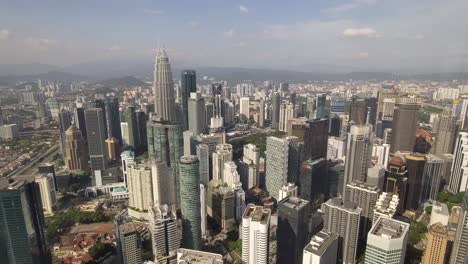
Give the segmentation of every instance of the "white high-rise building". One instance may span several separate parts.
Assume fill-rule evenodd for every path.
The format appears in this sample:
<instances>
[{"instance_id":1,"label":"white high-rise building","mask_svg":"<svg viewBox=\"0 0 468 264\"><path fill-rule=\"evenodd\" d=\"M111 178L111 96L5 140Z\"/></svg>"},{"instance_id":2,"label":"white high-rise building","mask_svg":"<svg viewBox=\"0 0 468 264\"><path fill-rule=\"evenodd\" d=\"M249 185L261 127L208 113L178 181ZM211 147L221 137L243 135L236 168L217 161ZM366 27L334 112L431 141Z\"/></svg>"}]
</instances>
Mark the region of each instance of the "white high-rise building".
<instances>
[{"instance_id":1,"label":"white high-rise building","mask_svg":"<svg viewBox=\"0 0 468 264\"><path fill-rule=\"evenodd\" d=\"M261 206L256 206L253 204L248 204L242 218L241 230L242 246L242 262L248 264L264 264L268 263L269 236L270 220L271 212L269 209L265 209Z\"/></svg>"},{"instance_id":2,"label":"white high-rise building","mask_svg":"<svg viewBox=\"0 0 468 264\"><path fill-rule=\"evenodd\" d=\"M296 115L295 108L296 107L292 104L291 103L287 104L282 104L280 107L280 111L279 130L282 131L287 132L288 128L288 121L294 119Z\"/></svg>"},{"instance_id":3,"label":"white high-rise building","mask_svg":"<svg viewBox=\"0 0 468 264\"><path fill-rule=\"evenodd\" d=\"M288 197L297 197L298 193L298 187L293 183L288 183L285 185L283 185L279 191L279 194L278 201L280 201Z\"/></svg>"},{"instance_id":4,"label":"white high-rise building","mask_svg":"<svg viewBox=\"0 0 468 264\"><path fill-rule=\"evenodd\" d=\"M121 122L121 128L122 138L124 145L128 145L130 141L129 130L128 122Z\"/></svg>"},{"instance_id":5,"label":"white high-rise building","mask_svg":"<svg viewBox=\"0 0 468 264\"><path fill-rule=\"evenodd\" d=\"M345 175L344 176L344 189L347 184L354 180L359 180L365 182L367 177L367 171L371 164L372 144L371 136L372 134L372 126L366 125L359 126L353 125L348 134L348 138L346 150ZM345 190L342 191L345 193Z\"/></svg>"},{"instance_id":6,"label":"white high-rise building","mask_svg":"<svg viewBox=\"0 0 468 264\"><path fill-rule=\"evenodd\" d=\"M330 137L328 139L327 153L327 157L328 159L337 160L344 160L345 156L346 141L342 138Z\"/></svg>"},{"instance_id":7,"label":"white high-rise building","mask_svg":"<svg viewBox=\"0 0 468 264\"><path fill-rule=\"evenodd\" d=\"M467 188L468 180L468 132L460 132L457 138L455 148L454 155L454 159L452 165L451 171L451 175L448 186L448 190L452 193L464 192Z\"/></svg>"},{"instance_id":8,"label":"white high-rise building","mask_svg":"<svg viewBox=\"0 0 468 264\"><path fill-rule=\"evenodd\" d=\"M149 209L149 227L151 234L152 245L156 263L172 263L176 258L176 250L180 248L181 239L178 228L178 222L175 207L164 204L162 205L157 205Z\"/></svg>"},{"instance_id":9,"label":"white high-rise building","mask_svg":"<svg viewBox=\"0 0 468 264\"><path fill-rule=\"evenodd\" d=\"M151 168L151 178L152 190L153 204L174 204L176 200L175 199L175 189L172 169L164 162L158 159L152 161Z\"/></svg>"},{"instance_id":10,"label":"white high-rise building","mask_svg":"<svg viewBox=\"0 0 468 264\"><path fill-rule=\"evenodd\" d=\"M451 100L458 99L459 97L460 90L456 88L452 88L442 87L437 89L437 91L433 93L433 99L436 100Z\"/></svg>"},{"instance_id":11,"label":"white high-rise building","mask_svg":"<svg viewBox=\"0 0 468 264\"><path fill-rule=\"evenodd\" d=\"M152 206L153 202L152 183L152 177L151 168L145 164L133 164L128 167L128 180L129 203L129 207L136 209L140 211L148 210Z\"/></svg>"},{"instance_id":12,"label":"white high-rise building","mask_svg":"<svg viewBox=\"0 0 468 264\"><path fill-rule=\"evenodd\" d=\"M389 158L390 149L390 145L389 144L385 144L379 145L374 144L372 148L372 154L373 160L375 160L377 164L383 165L386 168L388 164Z\"/></svg>"},{"instance_id":13,"label":"white high-rise building","mask_svg":"<svg viewBox=\"0 0 468 264\"><path fill-rule=\"evenodd\" d=\"M249 105L250 101L249 97L241 97L240 100L240 114L245 116L248 120L249 118Z\"/></svg>"},{"instance_id":14,"label":"white high-rise building","mask_svg":"<svg viewBox=\"0 0 468 264\"><path fill-rule=\"evenodd\" d=\"M454 105L453 103L452 115L453 115L459 118L460 122L460 127L461 129L465 129L467 127L468 113L468 99L462 99L458 100L455 100Z\"/></svg>"},{"instance_id":15,"label":"white high-rise building","mask_svg":"<svg viewBox=\"0 0 468 264\"><path fill-rule=\"evenodd\" d=\"M265 182L266 188L270 195L276 199L278 199L278 193L283 185L287 184L288 171L289 143L289 139L287 138L268 137L266 144L266 178Z\"/></svg>"},{"instance_id":16,"label":"white high-rise building","mask_svg":"<svg viewBox=\"0 0 468 264\"><path fill-rule=\"evenodd\" d=\"M373 216L372 223L375 223L378 218L381 217L385 217L392 218L395 214L397 210L399 201L399 198L397 194L395 194L387 192L383 192L379 197L376 203L374 210Z\"/></svg>"},{"instance_id":17,"label":"white high-rise building","mask_svg":"<svg viewBox=\"0 0 468 264\"><path fill-rule=\"evenodd\" d=\"M202 237L206 238L208 235L207 230L207 189L205 185L201 183L200 186L200 197L201 211L200 209L201 217L201 229Z\"/></svg>"},{"instance_id":18,"label":"white high-rise building","mask_svg":"<svg viewBox=\"0 0 468 264\"><path fill-rule=\"evenodd\" d=\"M367 241L365 261L366 264L399 264L404 262L407 244L407 235L409 228L409 224L390 218L384 217L380 217L374 224L368 234Z\"/></svg>"},{"instance_id":19,"label":"white high-rise building","mask_svg":"<svg viewBox=\"0 0 468 264\"><path fill-rule=\"evenodd\" d=\"M222 174L224 171L224 164L229 161L232 161L233 157L233 152L232 145L230 144L220 144L216 146L216 151L212 154L213 174L213 179L216 180L221 180L223 179Z\"/></svg>"},{"instance_id":20,"label":"white high-rise building","mask_svg":"<svg viewBox=\"0 0 468 264\"><path fill-rule=\"evenodd\" d=\"M224 170L222 176L222 182L227 184L228 186L233 187L240 183L240 177L238 171L237 173L237 168L236 164L232 161L227 161L229 162L225 162L224 166Z\"/></svg>"},{"instance_id":21,"label":"white high-rise building","mask_svg":"<svg viewBox=\"0 0 468 264\"><path fill-rule=\"evenodd\" d=\"M54 176L51 174L41 174L43 175L39 175L35 176L35 181L39 186L40 193L41 197L42 205L45 213L49 215L53 213L53 207L56 203L57 202Z\"/></svg>"},{"instance_id":22,"label":"white high-rise building","mask_svg":"<svg viewBox=\"0 0 468 264\"><path fill-rule=\"evenodd\" d=\"M337 259L338 243L338 235L335 233L329 233L321 231L313 236L310 241L305 247L303 251L303 264L335 264Z\"/></svg>"},{"instance_id":23,"label":"white high-rise building","mask_svg":"<svg viewBox=\"0 0 468 264\"><path fill-rule=\"evenodd\" d=\"M128 189L128 170L129 166L134 164L134 160L135 156L134 152L130 150L126 150L121 153L122 170L124 183L126 188Z\"/></svg>"}]
</instances>

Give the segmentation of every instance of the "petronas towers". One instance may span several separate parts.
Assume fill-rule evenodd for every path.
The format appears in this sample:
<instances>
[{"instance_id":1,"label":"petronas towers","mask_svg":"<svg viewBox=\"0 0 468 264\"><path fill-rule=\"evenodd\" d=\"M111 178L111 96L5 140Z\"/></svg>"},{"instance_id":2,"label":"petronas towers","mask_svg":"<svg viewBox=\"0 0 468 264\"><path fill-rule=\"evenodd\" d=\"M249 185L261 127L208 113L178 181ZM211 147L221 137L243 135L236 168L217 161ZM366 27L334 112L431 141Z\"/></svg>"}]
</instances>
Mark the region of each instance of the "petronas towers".
<instances>
[{"instance_id":1,"label":"petronas towers","mask_svg":"<svg viewBox=\"0 0 468 264\"><path fill-rule=\"evenodd\" d=\"M174 86L172 76L171 68L168 57L164 48L158 50L155 62L154 75L153 92L155 99L155 107L156 113L162 120L172 122L170 123L176 122L176 110L175 103Z\"/></svg>"}]
</instances>

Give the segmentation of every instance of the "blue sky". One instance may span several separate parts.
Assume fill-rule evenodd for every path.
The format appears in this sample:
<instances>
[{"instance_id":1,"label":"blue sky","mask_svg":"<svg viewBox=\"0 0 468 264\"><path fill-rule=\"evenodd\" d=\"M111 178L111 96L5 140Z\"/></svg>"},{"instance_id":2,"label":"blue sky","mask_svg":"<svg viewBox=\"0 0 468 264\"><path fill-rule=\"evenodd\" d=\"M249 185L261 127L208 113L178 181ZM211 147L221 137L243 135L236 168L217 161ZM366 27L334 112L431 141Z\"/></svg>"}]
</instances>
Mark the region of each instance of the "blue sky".
<instances>
[{"instance_id":1,"label":"blue sky","mask_svg":"<svg viewBox=\"0 0 468 264\"><path fill-rule=\"evenodd\" d=\"M132 0L0 0L0 63L44 63L63 66L96 61L145 62L153 60L158 40L165 45L173 64L187 66L234 66L264 68L316 70L321 68L340 67L359 69L409 71L468 71L468 23L465 18L468 0L299 0L295 1L257 0L234 1L222 0L181 0L164 1Z\"/></svg>"}]
</instances>

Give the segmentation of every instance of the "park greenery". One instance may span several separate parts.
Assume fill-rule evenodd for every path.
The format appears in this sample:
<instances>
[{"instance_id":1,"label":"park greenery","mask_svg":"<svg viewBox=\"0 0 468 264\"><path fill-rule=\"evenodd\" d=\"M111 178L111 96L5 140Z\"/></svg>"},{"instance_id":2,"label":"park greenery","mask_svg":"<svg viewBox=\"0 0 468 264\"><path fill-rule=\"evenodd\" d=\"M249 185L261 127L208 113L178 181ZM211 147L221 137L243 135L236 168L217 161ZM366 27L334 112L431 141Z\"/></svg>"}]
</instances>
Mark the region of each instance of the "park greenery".
<instances>
[{"instance_id":1,"label":"park greenery","mask_svg":"<svg viewBox=\"0 0 468 264\"><path fill-rule=\"evenodd\" d=\"M438 193L437 200L438 201L442 203L446 204L450 212L453 206L458 205L460 205L463 201L463 197L464 199L465 192L460 192L456 194L452 194L452 193L445 191L443 191Z\"/></svg>"},{"instance_id":2,"label":"park greenery","mask_svg":"<svg viewBox=\"0 0 468 264\"><path fill-rule=\"evenodd\" d=\"M408 240L408 244L412 246L416 245L423 237L424 239L425 234L428 230L426 226L422 223L414 221L412 221L410 225L409 232Z\"/></svg>"},{"instance_id":3,"label":"park greenery","mask_svg":"<svg viewBox=\"0 0 468 264\"><path fill-rule=\"evenodd\" d=\"M57 240L59 235L66 232L71 227L76 224L86 224L109 221L109 217L103 214L100 210L91 212L84 212L79 210L75 208L72 208L65 211L60 211L56 212L53 216L46 219L46 228L47 226L46 236L49 243L53 243Z\"/></svg>"},{"instance_id":4,"label":"park greenery","mask_svg":"<svg viewBox=\"0 0 468 264\"><path fill-rule=\"evenodd\" d=\"M262 133L252 134L240 139L235 139L230 142L233 146L233 156L234 160L236 160L240 159L243 155L243 146L250 143L256 145L260 150L260 155L265 158L266 144L266 139L270 136L281 137L285 136L285 133L281 131L271 131L273 132L266 133Z\"/></svg>"},{"instance_id":5,"label":"park greenery","mask_svg":"<svg viewBox=\"0 0 468 264\"><path fill-rule=\"evenodd\" d=\"M90 256L95 260L97 260L105 256L109 253L114 251L115 247L111 244L99 242L97 242L94 246L90 248L88 252L89 252ZM94 263L99 263L95 261L90 261L92 262L88 262L89 264Z\"/></svg>"}]
</instances>

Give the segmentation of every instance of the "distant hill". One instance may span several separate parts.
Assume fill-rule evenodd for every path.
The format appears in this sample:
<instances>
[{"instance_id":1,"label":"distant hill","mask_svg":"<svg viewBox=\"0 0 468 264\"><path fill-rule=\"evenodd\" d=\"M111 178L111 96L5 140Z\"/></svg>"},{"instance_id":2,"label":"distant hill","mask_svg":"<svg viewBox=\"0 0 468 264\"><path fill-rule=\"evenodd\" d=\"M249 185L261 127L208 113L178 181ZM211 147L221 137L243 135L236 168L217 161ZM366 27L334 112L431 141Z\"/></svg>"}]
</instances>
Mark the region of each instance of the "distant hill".
<instances>
[{"instance_id":1,"label":"distant hill","mask_svg":"<svg viewBox=\"0 0 468 264\"><path fill-rule=\"evenodd\" d=\"M96 82L96 85L97 84L103 87L116 88L123 88L139 86L148 86L148 84L140 80L133 76L124 76L126 77L108 79L106 80Z\"/></svg>"},{"instance_id":2,"label":"distant hill","mask_svg":"<svg viewBox=\"0 0 468 264\"><path fill-rule=\"evenodd\" d=\"M0 83L6 85L13 85L18 82L26 82L35 81L39 79L43 80L63 82L89 81L90 79L88 77L71 73L58 71L49 71L49 72L32 75L33 74L27 75L14 75L0 76Z\"/></svg>"}]
</instances>

